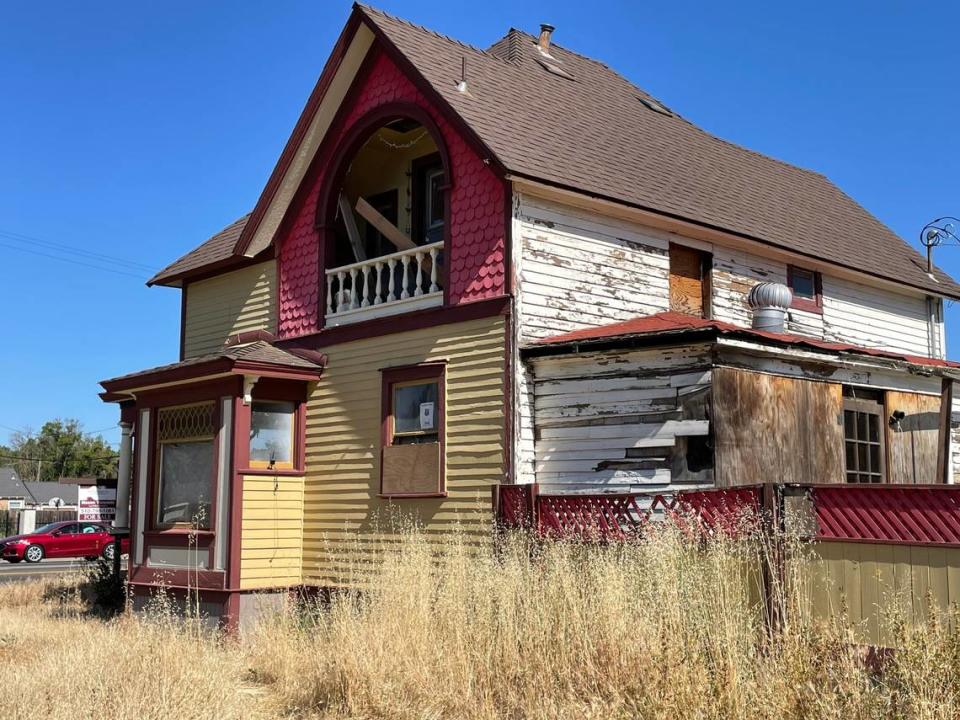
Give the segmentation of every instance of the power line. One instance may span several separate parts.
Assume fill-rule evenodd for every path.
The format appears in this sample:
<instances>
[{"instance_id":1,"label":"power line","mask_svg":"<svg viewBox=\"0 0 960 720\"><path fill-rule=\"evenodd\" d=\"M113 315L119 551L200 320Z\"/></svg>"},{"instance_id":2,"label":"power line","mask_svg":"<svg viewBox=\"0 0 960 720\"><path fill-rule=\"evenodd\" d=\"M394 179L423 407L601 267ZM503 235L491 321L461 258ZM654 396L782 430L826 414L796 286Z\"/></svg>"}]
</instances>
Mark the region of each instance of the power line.
<instances>
[{"instance_id":1,"label":"power line","mask_svg":"<svg viewBox=\"0 0 960 720\"><path fill-rule=\"evenodd\" d=\"M0 235L10 240L33 245L39 245L50 249L73 254L97 260L121 264L136 269L152 272L155 268L150 265L106 254L95 252L67 244L60 243L6 230L0 229Z\"/></svg>"},{"instance_id":2,"label":"power line","mask_svg":"<svg viewBox=\"0 0 960 720\"><path fill-rule=\"evenodd\" d=\"M45 257L63 262L70 263L94 269L135 278L139 280L147 280L146 274L136 274L122 270L115 269L93 264L70 258L62 257L32 249L3 243L0 243L0 247L6 247L6 248Z\"/></svg>"},{"instance_id":3,"label":"power line","mask_svg":"<svg viewBox=\"0 0 960 720\"><path fill-rule=\"evenodd\" d=\"M69 458L64 457L56 458L42 458L0 453L0 458L32 462L58 463L63 462ZM90 459L109 459L119 457L119 453L110 453L108 454L98 454L87 456Z\"/></svg>"}]
</instances>

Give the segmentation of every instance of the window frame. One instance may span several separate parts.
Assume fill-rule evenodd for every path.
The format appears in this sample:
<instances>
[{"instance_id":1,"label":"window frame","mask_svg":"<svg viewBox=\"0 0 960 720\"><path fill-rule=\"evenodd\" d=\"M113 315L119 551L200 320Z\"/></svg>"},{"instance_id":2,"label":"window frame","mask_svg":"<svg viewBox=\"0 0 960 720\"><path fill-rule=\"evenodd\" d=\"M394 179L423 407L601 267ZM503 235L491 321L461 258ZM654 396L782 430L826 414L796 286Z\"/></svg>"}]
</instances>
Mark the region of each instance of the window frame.
<instances>
[{"instance_id":1,"label":"window frame","mask_svg":"<svg viewBox=\"0 0 960 720\"><path fill-rule=\"evenodd\" d=\"M147 508L149 515L149 532L189 531L212 536L216 531L216 500L218 491L219 461L218 443L220 439L222 422L221 405L216 399L203 399L185 403L157 406L152 409L151 429L153 477L150 498L152 507ZM196 528L189 522L162 523L160 519L162 484L163 483L162 470L163 444L206 441L211 443L212 456L210 484L210 514L208 526ZM164 411L199 405L213 405L213 435L200 435L161 441L159 435L159 416Z\"/></svg>"},{"instance_id":2,"label":"window frame","mask_svg":"<svg viewBox=\"0 0 960 720\"><path fill-rule=\"evenodd\" d=\"M443 159L439 151L419 157L415 158L411 161L411 238L417 246L428 244L426 236L427 232L435 227L442 227L441 235L445 239L449 220L448 208L450 201L448 190L451 181L446 176ZM441 215L443 219L435 225L431 225L428 220L428 207L430 200L427 182L431 176L438 172L444 176L440 189L444 204Z\"/></svg>"},{"instance_id":3,"label":"window frame","mask_svg":"<svg viewBox=\"0 0 960 720\"><path fill-rule=\"evenodd\" d=\"M290 404L293 408L292 415L290 449L291 460L287 462L275 462L271 468L269 461L253 460L250 456L250 442L252 438L247 439L247 464L249 469L263 471L296 471L299 466L300 409L301 403L295 400L287 399L275 399L271 397L253 397L250 406L250 428L252 432L254 406L258 403L265 403Z\"/></svg>"},{"instance_id":4,"label":"window frame","mask_svg":"<svg viewBox=\"0 0 960 720\"><path fill-rule=\"evenodd\" d=\"M818 271L794 265L787 265L787 284L792 294L792 301L789 308L817 314L823 314L822 274ZM798 297L795 291L795 277L801 273L810 275L814 290L814 298Z\"/></svg>"},{"instance_id":5,"label":"window frame","mask_svg":"<svg viewBox=\"0 0 960 720\"><path fill-rule=\"evenodd\" d=\"M442 361L381 369L381 443L378 496L384 498L431 498L446 497L446 444L445 440L446 422L446 362ZM436 491L417 493L384 493L383 482L383 449L392 446L394 437L393 390L397 385L420 384L425 381L433 381L437 383L437 406L435 410L435 424L440 456L438 486ZM401 433L401 436L410 436L410 433Z\"/></svg>"},{"instance_id":6,"label":"window frame","mask_svg":"<svg viewBox=\"0 0 960 720\"><path fill-rule=\"evenodd\" d=\"M844 484L853 485L888 485L887 462L887 436L885 418L885 407L883 402L870 398L860 398L844 395L842 410L844 414L843 424L844 458ZM854 471L847 465L847 445L852 442L858 447L862 445L874 445L878 446L879 472L860 469L858 460L858 466ZM878 439L876 443L869 440L860 438L858 431L855 438L848 438L846 428L846 416L848 412L873 416L877 418ZM858 476L867 475L879 475L879 479L876 483L869 479L865 481L861 479L849 480L850 473ZM855 421L855 430L857 425Z\"/></svg>"}]
</instances>

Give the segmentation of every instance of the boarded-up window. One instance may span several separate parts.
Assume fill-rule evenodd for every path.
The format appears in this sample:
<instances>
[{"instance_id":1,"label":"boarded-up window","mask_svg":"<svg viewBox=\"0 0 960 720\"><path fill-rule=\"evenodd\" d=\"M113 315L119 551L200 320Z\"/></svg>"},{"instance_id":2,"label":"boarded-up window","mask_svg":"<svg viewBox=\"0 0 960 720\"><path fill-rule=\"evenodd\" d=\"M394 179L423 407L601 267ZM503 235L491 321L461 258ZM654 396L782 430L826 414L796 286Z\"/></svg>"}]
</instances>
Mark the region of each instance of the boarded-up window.
<instances>
[{"instance_id":1,"label":"boarded-up window","mask_svg":"<svg viewBox=\"0 0 960 720\"><path fill-rule=\"evenodd\" d=\"M669 249L670 273L670 310L700 317L709 317L709 269L711 265L711 254L688 247L671 243Z\"/></svg>"},{"instance_id":2,"label":"boarded-up window","mask_svg":"<svg viewBox=\"0 0 960 720\"><path fill-rule=\"evenodd\" d=\"M444 433L444 369L442 365L425 365L384 371L383 404L383 445L381 459L381 494L389 496L435 496L443 493Z\"/></svg>"},{"instance_id":3,"label":"boarded-up window","mask_svg":"<svg viewBox=\"0 0 960 720\"><path fill-rule=\"evenodd\" d=\"M844 476L844 445L841 386L837 384L776 376L729 368L716 368L713 372L713 424L716 446L715 476L718 487L766 482L809 483L843 482Z\"/></svg>"},{"instance_id":4,"label":"boarded-up window","mask_svg":"<svg viewBox=\"0 0 960 720\"><path fill-rule=\"evenodd\" d=\"M895 484L936 483L944 481L937 474L937 463L939 431L940 396L888 391L885 404L885 417L893 421L887 425L889 448L887 473L889 482Z\"/></svg>"}]
</instances>

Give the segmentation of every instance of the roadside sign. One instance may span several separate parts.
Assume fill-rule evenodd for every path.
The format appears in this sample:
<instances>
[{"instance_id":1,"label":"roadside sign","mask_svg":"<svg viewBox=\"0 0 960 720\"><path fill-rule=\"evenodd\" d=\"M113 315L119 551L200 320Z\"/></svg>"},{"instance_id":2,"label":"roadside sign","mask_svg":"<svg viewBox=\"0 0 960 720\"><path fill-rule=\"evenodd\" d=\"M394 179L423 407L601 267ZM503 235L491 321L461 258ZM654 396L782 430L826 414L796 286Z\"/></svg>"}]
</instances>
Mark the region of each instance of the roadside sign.
<instances>
[{"instance_id":1,"label":"roadside sign","mask_svg":"<svg viewBox=\"0 0 960 720\"><path fill-rule=\"evenodd\" d=\"M78 521L97 521L108 522L114 519L116 512L116 489L100 486L86 486L80 485L78 489Z\"/></svg>"}]
</instances>

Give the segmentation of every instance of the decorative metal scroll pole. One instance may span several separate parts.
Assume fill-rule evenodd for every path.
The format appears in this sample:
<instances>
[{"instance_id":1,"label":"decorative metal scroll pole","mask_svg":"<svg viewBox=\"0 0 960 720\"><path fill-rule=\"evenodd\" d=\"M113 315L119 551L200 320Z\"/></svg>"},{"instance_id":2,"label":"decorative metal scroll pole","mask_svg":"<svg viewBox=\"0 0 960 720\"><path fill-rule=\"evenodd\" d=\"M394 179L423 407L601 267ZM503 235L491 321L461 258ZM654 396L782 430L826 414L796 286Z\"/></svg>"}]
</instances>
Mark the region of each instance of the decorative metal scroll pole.
<instances>
[{"instance_id":1,"label":"decorative metal scroll pole","mask_svg":"<svg viewBox=\"0 0 960 720\"><path fill-rule=\"evenodd\" d=\"M956 224L960 224L960 219L950 216L945 216L936 219L925 225L920 234L920 241L926 249L927 257L927 272L932 275L933 269L932 252L934 247L949 243L960 245L960 238L956 230Z\"/></svg>"}]
</instances>

